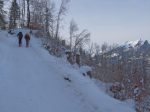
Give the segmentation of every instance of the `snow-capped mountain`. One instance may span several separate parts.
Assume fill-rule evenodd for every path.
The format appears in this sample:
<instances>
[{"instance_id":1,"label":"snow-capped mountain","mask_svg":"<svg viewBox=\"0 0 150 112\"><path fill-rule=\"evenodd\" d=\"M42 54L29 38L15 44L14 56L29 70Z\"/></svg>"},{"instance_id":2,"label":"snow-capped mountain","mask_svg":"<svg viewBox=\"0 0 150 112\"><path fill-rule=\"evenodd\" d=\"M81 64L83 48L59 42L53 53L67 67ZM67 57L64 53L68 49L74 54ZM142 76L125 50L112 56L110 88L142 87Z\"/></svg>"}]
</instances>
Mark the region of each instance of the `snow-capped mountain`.
<instances>
[{"instance_id":1,"label":"snow-capped mountain","mask_svg":"<svg viewBox=\"0 0 150 112\"><path fill-rule=\"evenodd\" d=\"M144 43L143 42L140 38L140 40L133 41L129 41L125 42L122 46L126 48L139 46Z\"/></svg>"},{"instance_id":2,"label":"snow-capped mountain","mask_svg":"<svg viewBox=\"0 0 150 112\"><path fill-rule=\"evenodd\" d=\"M147 48L145 49L150 48L150 44L149 44L148 40L144 40L146 41L140 39L140 40L133 41L129 41L125 42L126 43L120 46L122 47L129 50L131 48L136 48L134 49L138 48L137 49L143 48Z\"/></svg>"},{"instance_id":3,"label":"snow-capped mountain","mask_svg":"<svg viewBox=\"0 0 150 112\"><path fill-rule=\"evenodd\" d=\"M124 55L128 55L128 58L133 57L131 56L138 57L142 55L144 56L145 55L150 55L150 42L149 44L148 40L142 41L144 40L139 39L141 40L132 41L128 41L121 45L105 53L106 54L112 55L110 56L113 57Z\"/></svg>"}]
</instances>

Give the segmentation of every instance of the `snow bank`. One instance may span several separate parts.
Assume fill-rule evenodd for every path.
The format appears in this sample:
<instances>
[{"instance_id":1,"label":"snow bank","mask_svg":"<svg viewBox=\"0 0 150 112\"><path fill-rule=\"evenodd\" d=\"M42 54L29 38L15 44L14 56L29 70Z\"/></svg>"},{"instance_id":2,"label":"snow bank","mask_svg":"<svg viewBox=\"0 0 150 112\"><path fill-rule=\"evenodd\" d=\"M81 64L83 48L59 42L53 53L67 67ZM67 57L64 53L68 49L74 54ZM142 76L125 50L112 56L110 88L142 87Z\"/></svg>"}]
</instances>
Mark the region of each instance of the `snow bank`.
<instances>
[{"instance_id":1,"label":"snow bank","mask_svg":"<svg viewBox=\"0 0 150 112\"><path fill-rule=\"evenodd\" d=\"M31 46L28 48L25 47L25 44L23 40L23 47L18 49L17 39L11 37L16 37L16 35L9 35L5 32L2 31L0 39L0 97L0 112L60 112L135 112L133 108L124 103L114 99L109 96L104 92L98 88L92 80L87 77L84 77L81 73L85 71L91 69L87 67L80 68L71 66L66 60L59 58L54 57L49 54L42 46L41 48L41 41L31 36ZM63 79L67 77L71 81L69 81Z\"/></svg>"}]
</instances>

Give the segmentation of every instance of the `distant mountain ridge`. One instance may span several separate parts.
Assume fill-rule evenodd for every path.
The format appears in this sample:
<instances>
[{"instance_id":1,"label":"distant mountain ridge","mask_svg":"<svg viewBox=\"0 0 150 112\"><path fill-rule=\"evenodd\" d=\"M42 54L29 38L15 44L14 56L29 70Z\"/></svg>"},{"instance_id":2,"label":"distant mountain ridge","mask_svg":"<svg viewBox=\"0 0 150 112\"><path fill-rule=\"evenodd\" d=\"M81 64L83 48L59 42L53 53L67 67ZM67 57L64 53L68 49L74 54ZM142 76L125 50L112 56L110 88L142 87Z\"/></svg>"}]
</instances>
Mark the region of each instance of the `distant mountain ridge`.
<instances>
[{"instance_id":1,"label":"distant mountain ridge","mask_svg":"<svg viewBox=\"0 0 150 112\"><path fill-rule=\"evenodd\" d=\"M128 41L124 43L126 44L122 45L122 47L129 48L135 48L144 47L145 48L150 47L150 45L148 41L149 40L142 41L144 40L139 39L141 40L132 41Z\"/></svg>"},{"instance_id":2,"label":"distant mountain ridge","mask_svg":"<svg viewBox=\"0 0 150 112\"><path fill-rule=\"evenodd\" d=\"M150 42L149 44L148 40L142 41L144 40L139 39L141 40L132 41L128 41L124 43L124 44L112 49L113 50L108 51L103 54L108 55L110 55L112 57L116 57L120 55L130 54L127 56L131 57L133 56L138 57L142 55L143 56L149 55L150 57Z\"/></svg>"}]
</instances>

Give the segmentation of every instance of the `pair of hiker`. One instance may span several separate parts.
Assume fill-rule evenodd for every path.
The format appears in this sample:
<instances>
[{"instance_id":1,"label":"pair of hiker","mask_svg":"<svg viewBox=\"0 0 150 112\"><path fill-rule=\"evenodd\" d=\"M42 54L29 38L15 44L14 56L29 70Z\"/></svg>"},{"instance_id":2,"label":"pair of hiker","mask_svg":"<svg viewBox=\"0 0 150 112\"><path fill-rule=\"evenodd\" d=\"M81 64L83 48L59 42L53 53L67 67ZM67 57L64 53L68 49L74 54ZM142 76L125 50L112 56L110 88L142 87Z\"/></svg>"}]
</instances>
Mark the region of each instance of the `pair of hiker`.
<instances>
[{"instance_id":1,"label":"pair of hiker","mask_svg":"<svg viewBox=\"0 0 150 112\"><path fill-rule=\"evenodd\" d=\"M23 36L22 32L20 32L17 34L18 38L19 47L23 46L22 45L22 40ZM24 37L26 41L26 47L29 47L30 36L29 33L26 33Z\"/></svg>"}]
</instances>

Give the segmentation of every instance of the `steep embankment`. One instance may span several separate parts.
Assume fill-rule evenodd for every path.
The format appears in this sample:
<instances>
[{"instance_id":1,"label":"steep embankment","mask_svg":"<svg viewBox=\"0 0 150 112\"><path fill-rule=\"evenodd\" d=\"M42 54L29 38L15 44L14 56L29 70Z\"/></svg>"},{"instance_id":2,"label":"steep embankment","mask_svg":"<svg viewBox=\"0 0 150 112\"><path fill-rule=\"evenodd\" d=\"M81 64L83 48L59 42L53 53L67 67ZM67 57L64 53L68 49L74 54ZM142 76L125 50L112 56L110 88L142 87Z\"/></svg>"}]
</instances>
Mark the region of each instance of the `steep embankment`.
<instances>
[{"instance_id":1,"label":"steep embankment","mask_svg":"<svg viewBox=\"0 0 150 112\"><path fill-rule=\"evenodd\" d=\"M19 48L17 43L16 36L8 35L7 32L1 31L0 35L0 112L134 112L134 110L130 108L125 104L111 98L104 93L100 91L97 87L90 79L83 77L80 73L79 69L75 69L71 67L71 66L61 59L58 59L52 56L45 50L41 46L40 41L32 37L31 42L31 47L27 48L25 46L24 39L23 42L23 47ZM71 79L71 82L64 80L65 75Z\"/></svg>"}]
</instances>

